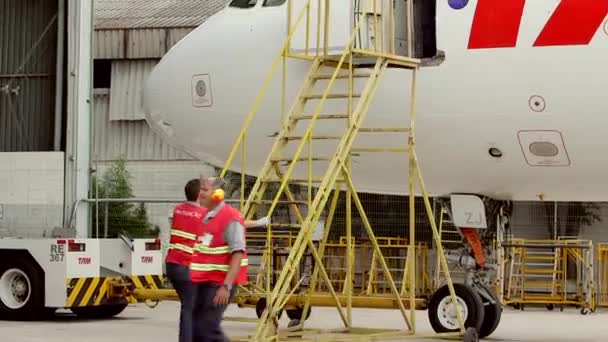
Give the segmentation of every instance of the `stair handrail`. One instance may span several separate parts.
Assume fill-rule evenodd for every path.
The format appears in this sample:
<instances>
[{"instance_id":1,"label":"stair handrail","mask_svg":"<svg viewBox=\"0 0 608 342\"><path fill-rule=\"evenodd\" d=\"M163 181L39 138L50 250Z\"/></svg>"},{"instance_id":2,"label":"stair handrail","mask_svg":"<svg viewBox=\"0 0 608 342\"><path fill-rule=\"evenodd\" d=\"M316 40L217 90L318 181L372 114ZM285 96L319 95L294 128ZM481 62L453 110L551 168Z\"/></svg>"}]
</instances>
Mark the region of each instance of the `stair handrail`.
<instances>
[{"instance_id":1,"label":"stair handrail","mask_svg":"<svg viewBox=\"0 0 608 342\"><path fill-rule=\"evenodd\" d=\"M267 75L262 86L255 99L252 108L248 114L239 134L236 139L228 158L225 163L224 167L220 173L220 177L224 177L230 168L238 150L242 143L246 135L251 122L257 113L266 94L272 80L278 68L282 58L289 52L288 50L294 34L298 28L302 20L307 13L310 6L311 0L306 0L306 4L302 9L295 22L290 28L287 36L284 40L283 45L280 51L274 59L270 70Z\"/></svg>"}]
</instances>

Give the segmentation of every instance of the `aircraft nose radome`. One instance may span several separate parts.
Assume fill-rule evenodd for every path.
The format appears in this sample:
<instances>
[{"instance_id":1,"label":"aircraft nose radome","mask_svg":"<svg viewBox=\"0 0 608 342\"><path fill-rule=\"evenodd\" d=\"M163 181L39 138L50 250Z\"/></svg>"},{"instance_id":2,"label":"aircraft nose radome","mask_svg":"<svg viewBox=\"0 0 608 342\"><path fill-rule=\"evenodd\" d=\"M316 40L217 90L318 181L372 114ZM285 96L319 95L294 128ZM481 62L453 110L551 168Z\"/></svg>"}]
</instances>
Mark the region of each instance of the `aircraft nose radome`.
<instances>
[{"instance_id":1,"label":"aircraft nose radome","mask_svg":"<svg viewBox=\"0 0 608 342\"><path fill-rule=\"evenodd\" d=\"M175 81L173 78L172 73L169 67L171 61L162 60L153 70L148 77L143 89L142 104L146 120L152 129L169 143L175 143L175 133L173 127L173 115L176 109L171 107L171 104L176 102L175 95L171 88L175 86Z\"/></svg>"},{"instance_id":2,"label":"aircraft nose radome","mask_svg":"<svg viewBox=\"0 0 608 342\"><path fill-rule=\"evenodd\" d=\"M149 75L143 89L143 108L147 121L153 130L173 146L182 149L192 150L192 146L186 146L196 143L191 140L192 127L201 123L201 113L211 114L218 109L217 86L215 78L218 74L213 71L223 70L216 65L222 61L209 56L209 50L219 54L225 48L217 34L223 27L222 10L211 17L172 47L163 57Z\"/></svg>"}]
</instances>

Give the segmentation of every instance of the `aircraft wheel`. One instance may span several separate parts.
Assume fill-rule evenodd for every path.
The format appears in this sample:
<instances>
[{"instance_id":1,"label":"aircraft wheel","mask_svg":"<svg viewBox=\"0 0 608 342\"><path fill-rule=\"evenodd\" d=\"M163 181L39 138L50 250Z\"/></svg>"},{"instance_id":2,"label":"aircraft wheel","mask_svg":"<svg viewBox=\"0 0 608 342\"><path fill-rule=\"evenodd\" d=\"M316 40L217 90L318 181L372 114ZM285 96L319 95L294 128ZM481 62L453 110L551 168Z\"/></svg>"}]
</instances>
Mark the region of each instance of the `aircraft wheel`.
<instances>
[{"instance_id":1,"label":"aircraft wheel","mask_svg":"<svg viewBox=\"0 0 608 342\"><path fill-rule=\"evenodd\" d=\"M501 319L502 309L501 303L496 295L492 289L482 284L484 290L492 297L494 303L492 303L485 298L486 297L481 296L483 302L484 308L484 317L482 325L479 331L479 338L483 339L484 338L491 335L495 331L499 324Z\"/></svg>"},{"instance_id":2,"label":"aircraft wheel","mask_svg":"<svg viewBox=\"0 0 608 342\"><path fill-rule=\"evenodd\" d=\"M553 304L550 304L546 305L546 307L548 311L552 311L554 310L554 306Z\"/></svg>"},{"instance_id":3,"label":"aircraft wheel","mask_svg":"<svg viewBox=\"0 0 608 342\"><path fill-rule=\"evenodd\" d=\"M98 306L80 307L73 307L69 309L79 317L87 319L102 319L114 317L124 311L128 304L124 303L122 304L111 304Z\"/></svg>"},{"instance_id":4,"label":"aircraft wheel","mask_svg":"<svg viewBox=\"0 0 608 342\"><path fill-rule=\"evenodd\" d=\"M44 283L43 274L40 273L32 262L23 258L18 258L8 262L4 265L0 266L0 316L4 318L15 320L35 320L44 317Z\"/></svg>"},{"instance_id":5,"label":"aircraft wheel","mask_svg":"<svg viewBox=\"0 0 608 342\"><path fill-rule=\"evenodd\" d=\"M260 298L256 304L256 314L258 318L261 318L265 309L266 309L266 298ZM280 319L282 315L283 311L284 310L279 310L277 317L277 319Z\"/></svg>"},{"instance_id":6,"label":"aircraft wheel","mask_svg":"<svg viewBox=\"0 0 608 342\"><path fill-rule=\"evenodd\" d=\"M288 316L290 320L302 320L304 307L296 307L298 308L290 309L286 310L287 316ZM309 307L306 314L304 319L306 320L310 317L311 313L311 308L309 305Z\"/></svg>"},{"instance_id":7,"label":"aircraft wheel","mask_svg":"<svg viewBox=\"0 0 608 342\"><path fill-rule=\"evenodd\" d=\"M294 319L290 320L287 327L289 328L294 327L300 324L301 321L298 319Z\"/></svg>"},{"instance_id":8,"label":"aircraft wheel","mask_svg":"<svg viewBox=\"0 0 608 342\"><path fill-rule=\"evenodd\" d=\"M481 329L484 319L485 312L482 300L479 294L471 287L464 284L454 284L454 288L458 305L453 305L447 284L440 288L433 294L429 303L428 312L429 319L434 331L438 333L451 332L458 332L459 326L456 311L458 306L466 328L474 328L477 332Z\"/></svg>"},{"instance_id":9,"label":"aircraft wheel","mask_svg":"<svg viewBox=\"0 0 608 342\"><path fill-rule=\"evenodd\" d=\"M589 308L582 308L580 312L582 315L586 315L589 314L590 311Z\"/></svg>"}]
</instances>

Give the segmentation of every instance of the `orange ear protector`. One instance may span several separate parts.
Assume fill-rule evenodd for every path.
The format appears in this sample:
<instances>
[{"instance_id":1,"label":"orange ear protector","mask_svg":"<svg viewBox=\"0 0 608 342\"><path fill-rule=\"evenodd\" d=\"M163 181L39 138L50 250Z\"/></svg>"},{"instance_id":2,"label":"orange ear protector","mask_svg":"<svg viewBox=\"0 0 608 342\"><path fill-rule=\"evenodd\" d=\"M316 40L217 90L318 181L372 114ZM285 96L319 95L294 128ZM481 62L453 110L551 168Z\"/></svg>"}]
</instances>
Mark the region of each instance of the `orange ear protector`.
<instances>
[{"instance_id":1,"label":"orange ear protector","mask_svg":"<svg viewBox=\"0 0 608 342\"><path fill-rule=\"evenodd\" d=\"M224 198L225 194L223 189L219 188L212 192L211 197L212 198L214 202L218 203L222 201Z\"/></svg>"}]
</instances>

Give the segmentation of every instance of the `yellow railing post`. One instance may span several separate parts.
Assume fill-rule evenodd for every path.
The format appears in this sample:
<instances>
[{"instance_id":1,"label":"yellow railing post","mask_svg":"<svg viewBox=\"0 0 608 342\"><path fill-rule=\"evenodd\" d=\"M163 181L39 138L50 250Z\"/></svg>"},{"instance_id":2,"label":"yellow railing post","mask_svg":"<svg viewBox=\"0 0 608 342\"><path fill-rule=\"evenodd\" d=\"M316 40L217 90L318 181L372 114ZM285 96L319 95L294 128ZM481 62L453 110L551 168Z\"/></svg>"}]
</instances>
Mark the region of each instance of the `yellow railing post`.
<instances>
[{"instance_id":1,"label":"yellow railing post","mask_svg":"<svg viewBox=\"0 0 608 342\"><path fill-rule=\"evenodd\" d=\"M291 40L299 24L306 13L306 11L302 10L295 23L290 29L280 52L273 61L271 68L264 81L262 86L255 99L251 110L247 116L240 132L226 161L223 169L220 174L220 178L225 176L232 164L234 158L238 149L245 138L248 129L250 124L258 110L274 76L281 60L284 54L288 52ZM306 0L309 2L312 0Z\"/></svg>"}]
</instances>

